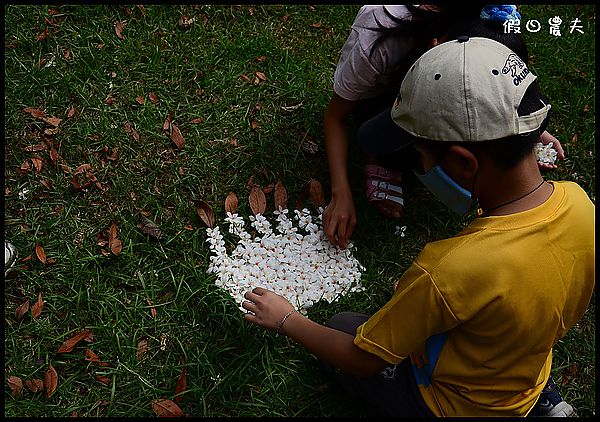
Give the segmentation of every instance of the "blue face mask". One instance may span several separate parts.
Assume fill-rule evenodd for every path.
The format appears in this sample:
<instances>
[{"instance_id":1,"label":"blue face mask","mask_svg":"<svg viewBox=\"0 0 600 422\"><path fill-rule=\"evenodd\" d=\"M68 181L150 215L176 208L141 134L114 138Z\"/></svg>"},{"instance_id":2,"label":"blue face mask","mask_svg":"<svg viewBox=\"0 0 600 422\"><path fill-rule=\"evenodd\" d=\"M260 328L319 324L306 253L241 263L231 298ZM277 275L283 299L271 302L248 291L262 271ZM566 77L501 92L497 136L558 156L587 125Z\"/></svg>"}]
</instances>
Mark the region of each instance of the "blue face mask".
<instances>
[{"instance_id":1,"label":"blue face mask","mask_svg":"<svg viewBox=\"0 0 600 422\"><path fill-rule=\"evenodd\" d=\"M472 198L472 194L454 181L453 179L449 177L438 164L422 175L416 169L415 174L419 179L438 199L455 212L460 215L465 215L474 207L477 201Z\"/></svg>"}]
</instances>

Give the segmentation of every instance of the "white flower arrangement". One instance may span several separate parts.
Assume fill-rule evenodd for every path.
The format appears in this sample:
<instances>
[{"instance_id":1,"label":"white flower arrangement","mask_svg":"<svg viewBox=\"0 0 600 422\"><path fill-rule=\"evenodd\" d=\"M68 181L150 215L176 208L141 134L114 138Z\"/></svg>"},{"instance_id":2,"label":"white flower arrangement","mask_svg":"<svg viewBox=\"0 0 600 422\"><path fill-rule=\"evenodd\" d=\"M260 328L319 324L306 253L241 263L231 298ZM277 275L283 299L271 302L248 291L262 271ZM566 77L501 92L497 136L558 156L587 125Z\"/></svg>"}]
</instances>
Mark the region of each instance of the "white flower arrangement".
<instances>
[{"instance_id":1,"label":"white flower arrangement","mask_svg":"<svg viewBox=\"0 0 600 422\"><path fill-rule=\"evenodd\" d=\"M542 163L549 164L554 164L556 161L558 153L553 147L552 143L544 144L540 142L536 143L534 148L537 159L537 161Z\"/></svg>"},{"instance_id":2,"label":"white flower arrangement","mask_svg":"<svg viewBox=\"0 0 600 422\"><path fill-rule=\"evenodd\" d=\"M211 253L208 271L217 275L215 284L229 292L242 311L247 312L241 306L244 293L256 287L262 287L273 291L287 298L289 302L303 312L320 300L324 300L330 303L347 293L365 290L360 283L361 272L365 269L352 255L353 246L351 242L344 251L329 242L322 230L322 218L323 208L319 207L318 214L314 219L308 209L295 210L293 219L289 218L287 208L274 211L277 226L273 229L271 224L264 215L258 214L249 217L250 223L259 236L254 237L246 231L243 217L235 213L227 212L228 232L239 238L234 249L228 254L223 236L218 226L207 228L207 241L210 245ZM298 223L294 227L293 220Z\"/></svg>"}]
</instances>

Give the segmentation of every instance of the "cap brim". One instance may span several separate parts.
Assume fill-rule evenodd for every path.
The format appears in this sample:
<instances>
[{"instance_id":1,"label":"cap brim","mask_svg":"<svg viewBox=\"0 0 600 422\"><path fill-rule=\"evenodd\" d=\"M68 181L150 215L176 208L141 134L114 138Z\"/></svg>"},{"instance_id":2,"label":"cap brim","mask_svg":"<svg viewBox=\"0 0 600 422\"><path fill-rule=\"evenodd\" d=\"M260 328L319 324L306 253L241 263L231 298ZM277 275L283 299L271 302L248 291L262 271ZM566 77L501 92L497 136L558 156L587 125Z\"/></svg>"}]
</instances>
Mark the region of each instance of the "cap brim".
<instances>
[{"instance_id":1,"label":"cap brim","mask_svg":"<svg viewBox=\"0 0 600 422\"><path fill-rule=\"evenodd\" d=\"M414 142L417 138L399 126L391 119L391 107L381 113L363 123L359 128L357 132L357 141L359 146L364 152L374 155L378 155L392 152L402 148Z\"/></svg>"}]
</instances>

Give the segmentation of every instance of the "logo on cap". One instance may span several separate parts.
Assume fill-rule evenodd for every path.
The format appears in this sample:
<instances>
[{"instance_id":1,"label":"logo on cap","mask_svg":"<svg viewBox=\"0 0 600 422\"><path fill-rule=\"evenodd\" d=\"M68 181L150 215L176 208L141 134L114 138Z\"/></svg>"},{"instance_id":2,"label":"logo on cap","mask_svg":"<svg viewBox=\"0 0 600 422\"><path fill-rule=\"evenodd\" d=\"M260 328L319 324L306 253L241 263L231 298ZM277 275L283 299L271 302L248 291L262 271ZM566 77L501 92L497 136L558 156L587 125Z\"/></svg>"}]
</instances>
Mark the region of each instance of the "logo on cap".
<instances>
[{"instance_id":1,"label":"logo on cap","mask_svg":"<svg viewBox=\"0 0 600 422\"><path fill-rule=\"evenodd\" d=\"M523 61L515 54L511 53L507 58L504 65L502 69L502 74L508 74L510 71L512 76L514 85L517 86L521 83L530 72Z\"/></svg>"}]
</instances>

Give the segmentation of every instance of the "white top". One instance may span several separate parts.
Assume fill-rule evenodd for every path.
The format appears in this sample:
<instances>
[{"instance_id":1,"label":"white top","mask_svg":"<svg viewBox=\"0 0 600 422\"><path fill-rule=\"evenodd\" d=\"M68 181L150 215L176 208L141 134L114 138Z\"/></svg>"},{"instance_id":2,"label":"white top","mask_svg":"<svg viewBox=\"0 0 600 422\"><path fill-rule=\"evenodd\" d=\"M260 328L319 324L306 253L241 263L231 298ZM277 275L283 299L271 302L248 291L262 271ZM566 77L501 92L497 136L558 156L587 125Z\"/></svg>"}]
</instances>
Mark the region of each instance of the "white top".
<instances>
[{"instance_id":1,"label":"white top","mask_svg":"<svg viewBox=\"0 0 600 422\"><path fill-rule=\"evenodd\" d=\"M394 73L400 63L404 60L414 44L409 37L388 37L381 42L369 60L369 57L373 44L381 33L367 28L378 28L377 21L388 28L398 25L385 14L384 7L395 17L405 19L411 16L410 12L405 5L393 5L389 6L375 5L366 5L361 7L352 25L350 34L342 48L337 66L334 75L334 92L345 99L353 101L366 98L372 98L391 90L398 91L401 83Z\"/></svg>"}]
</instances>

